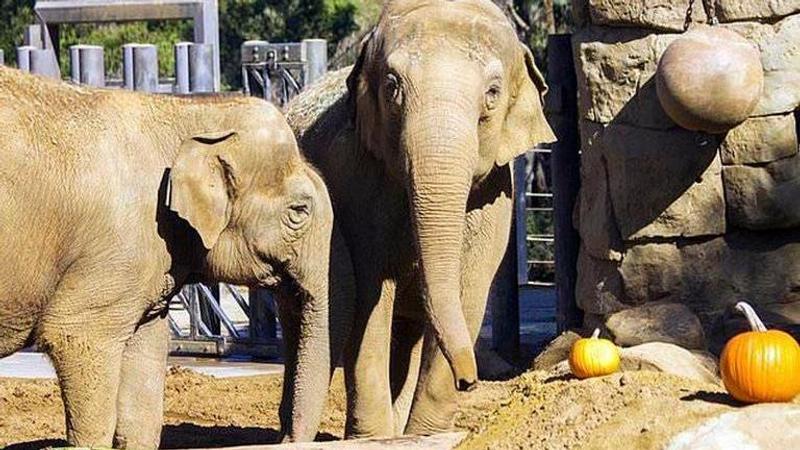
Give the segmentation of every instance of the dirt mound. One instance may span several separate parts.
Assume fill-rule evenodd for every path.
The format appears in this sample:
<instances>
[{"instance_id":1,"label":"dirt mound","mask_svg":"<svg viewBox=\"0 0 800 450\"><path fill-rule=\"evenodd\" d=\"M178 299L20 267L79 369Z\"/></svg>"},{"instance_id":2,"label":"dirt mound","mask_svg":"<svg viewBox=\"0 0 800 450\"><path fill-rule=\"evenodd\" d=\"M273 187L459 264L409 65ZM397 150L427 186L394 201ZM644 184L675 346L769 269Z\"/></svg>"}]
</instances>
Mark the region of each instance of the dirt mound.
<instances>
[{"instance_id":1,"label":"dirt mound","mask_svg":"<svg viewBox=\"0 0 800 450\"><path fill-rule=\"evenodd\" d=\"M629 372L581 381L568 376L556 377L543 371L532 371L507 381L482 382L476 390L464 395L456 421L457 427L471 433L461 447L467 449L504 448L578 449L660 448L668 438L708 417L740 406L729 398L719 386L655 372ZM276 442L278 437L278 408L281 390L281 377L275 376L217 379L181 369L172 369L167 378L164 430L162 444L165 448L267 444ZM52 381L0 380L0 445L16 444L10 448L36 448L63 443L63 408L57 385ZM345 404L342 376L336 373L318 440L340 439L343 431Z\"/></svg>"}]
</instances>

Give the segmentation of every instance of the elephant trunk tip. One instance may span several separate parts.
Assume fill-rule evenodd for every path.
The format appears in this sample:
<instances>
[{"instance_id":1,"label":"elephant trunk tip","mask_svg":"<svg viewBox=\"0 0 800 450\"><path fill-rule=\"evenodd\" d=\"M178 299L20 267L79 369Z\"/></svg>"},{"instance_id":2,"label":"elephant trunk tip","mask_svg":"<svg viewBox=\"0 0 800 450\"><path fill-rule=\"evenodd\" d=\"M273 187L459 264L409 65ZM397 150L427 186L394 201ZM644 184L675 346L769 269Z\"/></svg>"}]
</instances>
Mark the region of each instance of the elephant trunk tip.
<instances>
[{"instance_id":1,"label":"elephant trunk tip","mask_svg":"<svg viewBox=\"0 0 800 450\"><path fill-rule=\"evenodd\" d=\"M453 357L451 364L456 386L457 391L471 391L477 386L477 366L474 353L471 349L464 349L457 352Z\"/></svg>"}]
</instances>

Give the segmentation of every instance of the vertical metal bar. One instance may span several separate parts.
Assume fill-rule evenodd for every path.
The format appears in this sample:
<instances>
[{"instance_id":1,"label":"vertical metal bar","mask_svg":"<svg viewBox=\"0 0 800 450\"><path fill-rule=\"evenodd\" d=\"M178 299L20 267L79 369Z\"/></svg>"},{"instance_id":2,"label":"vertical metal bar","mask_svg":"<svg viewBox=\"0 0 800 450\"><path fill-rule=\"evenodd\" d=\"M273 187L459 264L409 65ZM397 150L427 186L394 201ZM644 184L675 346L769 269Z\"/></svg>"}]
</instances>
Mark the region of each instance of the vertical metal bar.
<instances>
[{"instance_id":1,"label":"vertical metal bar","mask_svg":"<svg viewBox=\"0 0 800 450\"><path fill-rule=\"evenodd\" d=\"M194 19L194 42L212 46L212 58L214 85L213 91L220 91L220 69L219 46L218 17L218 0L203 0L203 6Z\"/></svg>"},{"instance_id":2,"label":"vertical metal bar","mask_svg":"<svg viewBox=\"0 0 800 450\"><path fill-rule=\"evenodd\" d=\"M70 47L69 51L70 59L70 78L73 83L102 87L105 86L104 57L102 47L89 45L75 45Z\"/></svg>"},{"instance_id":3,"label":"vertical metal bar","mask_svg":"<svg viewBox=\"0 0 800 450\"><path fill-rule=\"evenodd\" d=\"M74 45L69 47L69 51L70 81L76 84L80 84L80 45Z\"/></svg>"},{"instance_id":4,"label":"vertical metal bar","mask_svg":"<svg viewBox=\"0 0 800 450\"><path fill-rule=\"evenodd\" d=\"M525 286L529 281L529 274L527 262L528 253L527 242L527 207L526 194L528 187L526 181L528 177L527 170L527 158L524 156L517 158L514 162L514 167L513 171L514 181L514 224L519 225L514 228L513 240L516 250L516 282L518 286Z\"/></svg>"},{"instance_id":5,"label":"vertical metal bar","mask_svg":"<svg viewBox=\"0 0 800 450\"><path fill-rule=\"evenodd\" d=\"M133 53L134 49L138 44L133 43L131 44L126 44L122 46L123 58L123 84L125 89L134 90L134 62Z\"/></svg>"},{"instance_id":6,"label":"vertical metal bar","mask_svg":"<svg viewBox=\"0 0 800 450\"><path fill-rule=\"evenodd\" d=\"M23 46L30 46L35 48L40 49L44 48L42 37L42 28L40 24L35 24L26 26L23 32Z\"/></svg>"},{"instance_id":7,"label":"vertical metal bar","mask_svg":"<svg viewBox=\"0 0 800 450\"><path fill-rule=\"evenodd\" d=\"M189 46L192 44L188 42L181 42L174 45L175 75L176 82L175 87L175 93L182 94L186 94L190 93L189 69Z\"/></svg>"},{"instance_id":8,"label":"vertical metal bar","mask_svg":"<svg viewBox=\"0 0 800 450\"><path fill-rule=\"evenodd\" d=\"M214 59L213 46L209 44L195 44L189 45L189 75L190 91L193 93L204 93L215 92L217 84L215 81L215 76L213 64Z\"/></svg>"},{"instance_id":9,"label":"vertical metal bar","mask_svg":"<svg viewBox=\"0 0 800 450\"><path fill-rule=\"evenodd\" d=\"M556 312L557 324L559 332L582 323L582 313L577 306L575 295L575 284L577 276L577 261L580 239L572 221L572 214L580 185L580 142L578 134L577 87L570 35L549 35L547 49L548 69L547 80L553 88L548 95L547 103L550 116L550 122L559 141L553 145L551 165L554 197L556 284L557 303Z\"/></svg>"},{"instance_id":10,"label":"vertical metal bar","mask_svg":"<svg viewBox=\"0 0 800 450\"><path fill-rule=\"evenodd\" d=\"M306 87L323 77L327 71L328 60L327 43L326 39L304 39L302 42L302 48L305 55L306 68L303 72L303 86Z\"/></svg>"},{"instance_id":11,"label":"vertical metal bar","mask_svg":"<svg viewBox=\"0 0 800 450\"><path fill-rule=\"evenodd\" d=\"M158 68L157 49L155 45L145 44L133 47L133 68L134 90L138 91L153 92L157 92L158 88Z\"/></svg>"},{"instance_id":12,"label":"vertical metal bar","mask_svg":"<svg viewBox=\"0 0 800 450\"><path fill-rule=\"evenodd\" d=\"M60 69L58 66L54 57L52 49L43 49L31 48L29 55L29 65L31 73L56 79L60 79Z\"/></svg>"},{"instance_id":13,"label":"vertical metal bar","mask_svg":"<svg viewBox=\"0 0 800 450\"><path fill-rule=\"evenodd\" d=\"M19 70L26 72L30 72L30 52L36 48L29 46L18 46L17 49L17 66Z\"/></svg>"},{"instance_id":14,"label":"vertical metal bar","mask_svg":"<svg viewBox=\"0 0 800 450\"><path fill-rule=\"evenodd\" d=\"M0 66L1 66L5 65L4 52L1 48L0 50Z\"/></svg>"}]
</instances>

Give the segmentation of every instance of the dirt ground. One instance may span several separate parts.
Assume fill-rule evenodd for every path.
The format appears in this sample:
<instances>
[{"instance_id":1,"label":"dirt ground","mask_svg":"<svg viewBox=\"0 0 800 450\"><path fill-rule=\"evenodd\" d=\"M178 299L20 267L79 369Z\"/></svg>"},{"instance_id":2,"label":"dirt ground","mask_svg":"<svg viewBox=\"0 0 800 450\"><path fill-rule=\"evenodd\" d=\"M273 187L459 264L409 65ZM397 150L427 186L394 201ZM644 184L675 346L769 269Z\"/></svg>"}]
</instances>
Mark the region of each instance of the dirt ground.
<instances>
[{"instance_id":1,"label":"dirt ground","mask_svg":"<svg viewBox=\"0 0 800 450\"><path fill-rule=\"evenodd\" d=\"M568 376L557 376L541 371L531 371L506 381L482 382L476 390L463 396L456 426L471 433L460 447L467 449L513 449L517 448L578 449L659 448L673 435L705 418L740 406L724 393L721 387L654 372L629 372L581 381ZM217 379L180 369L172 369L167 380L165 423L162 444L164 448L214 447L274 443L278 435L278 410L281 382L280 376ZM0 445L8 445L10 449L29 449L64 444L63 407L55 381L1 379L0 384ZM342 376L336 375L318 439L327 440L340 438L343 430L345 402Z\"/></svg>"}]
</instances>

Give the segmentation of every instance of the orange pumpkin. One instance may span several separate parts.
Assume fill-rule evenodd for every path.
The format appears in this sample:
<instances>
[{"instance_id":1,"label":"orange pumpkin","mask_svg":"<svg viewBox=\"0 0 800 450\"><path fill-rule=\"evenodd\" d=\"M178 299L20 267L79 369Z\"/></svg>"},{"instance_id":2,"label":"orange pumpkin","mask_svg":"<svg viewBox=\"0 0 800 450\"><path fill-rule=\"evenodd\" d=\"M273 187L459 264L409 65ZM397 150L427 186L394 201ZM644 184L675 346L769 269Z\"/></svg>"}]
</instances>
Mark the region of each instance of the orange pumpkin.
<instances>
[{"instance_id":1,"label":"orange pumpkin","mask_svg":"<svg viewBox=\"0 0 800 450\"><path fill-rule=\"evenodd\" d=\"M763 323L749 304L740 301L735 307L746 316L752 331L741 333L731 339L724 348L720 360L720 368L722 379L727 390L737 400L748 403L769 402L788 402L800 393L800 346L792 336L780 330L767 330Z\"/></svg>"},{"instance_id":2,"label":"orange pumpkin","mask_svg":"<svg viewBox=\"0 0 800 450\"><path fill-rule=\"evenodd\" d=\"M620 361L619 351L616 345L612 342L606 339L599 339L600 329L595 329L591 337L580 339L574 343L571 349L568 361L572 372L578 379L607 375L615 372L619 369Z\"/></svg>"}]
</instances>

